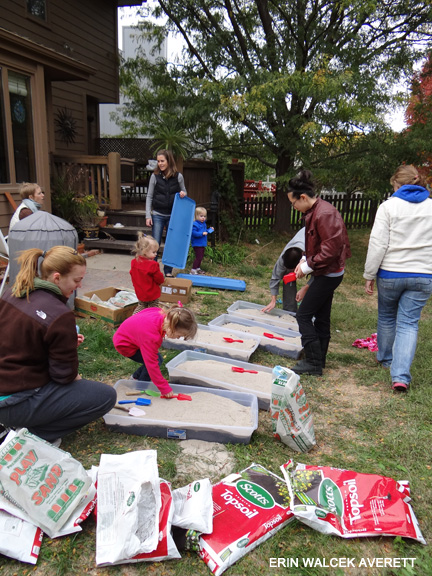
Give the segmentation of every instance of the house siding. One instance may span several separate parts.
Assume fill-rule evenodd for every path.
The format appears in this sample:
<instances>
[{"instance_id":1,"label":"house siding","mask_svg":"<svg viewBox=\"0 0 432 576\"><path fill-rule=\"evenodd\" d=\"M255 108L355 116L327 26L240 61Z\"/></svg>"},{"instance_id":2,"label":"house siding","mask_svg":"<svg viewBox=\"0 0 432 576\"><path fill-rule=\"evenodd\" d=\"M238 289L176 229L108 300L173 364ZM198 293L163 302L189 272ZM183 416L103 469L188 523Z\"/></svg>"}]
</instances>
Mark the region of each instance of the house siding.
<instances>
[{"instance_id":1,"label":"house siding","mask_svg":"<svg viewBox=\"0 0 432 576\"><path fill-rule=\"evenodd\" d=\"M86 93L96 98L101 102L118 102L118 79L117 75L118 59L117 36L117 2L113 0L76 0L72 2L63 0L48 1L48 20L46 24L39 21L35 18L26 16L24 0L7 0L0 3L0 25L10 31L79 61L90 65L95 69L95 73L88 82L76 82Z\"/></svg>"},{"instance_id":2,"label":"house siding","mask_svg":"<svg viewBox=\"0 0 432 576\"><path fill-rule=\"evenodd\" d=\"M42 81L45 74L45 92L39 81L38 109L34 113L43 120L38 126L39 134L46 134L42 141L44 150L37 149L37 178L46 191L46 209L50 208L49 173L48 154L76 153L86 154L93 150L99 120L95 115L96 103L119 103L118 64L117 0L47 0L47 23L26 14L26 0L1 0L0 5L0 28L53 51L53 61L62 61L59 69L42 67ZM19 204L18 185L1 185L0 187L0 227L6 232L13 209L1 191L10 191ZM62 139L55 121L59 111L66 108L75 122L76 134L73 142L67 143ZM15 53L17 62L29 62L34 58L37 67L37 50L34 54L22 50L14 51L14 39L10 45L9 58ZM80 64L69 75L69 68L64 66L65 56ZM90 74L88 80L69 80L75 76L85 78L86 74L75 74L80 69ZM0 67L3 57L0 53Z\"/></svg>"}]
</instances>

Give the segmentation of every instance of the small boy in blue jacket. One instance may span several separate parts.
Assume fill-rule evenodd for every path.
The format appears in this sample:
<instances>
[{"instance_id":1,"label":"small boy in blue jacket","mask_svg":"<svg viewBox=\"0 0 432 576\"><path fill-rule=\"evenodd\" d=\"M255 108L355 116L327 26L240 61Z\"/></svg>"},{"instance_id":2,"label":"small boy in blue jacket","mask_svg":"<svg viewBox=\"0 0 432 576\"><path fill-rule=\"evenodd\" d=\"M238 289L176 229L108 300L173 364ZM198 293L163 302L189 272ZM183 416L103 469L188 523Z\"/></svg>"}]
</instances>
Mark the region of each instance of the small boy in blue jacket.
<instances>
[{"instance_id":1,"label":"small boy in blue jacket","mask_svg":"<svg viewBox=\"0 0 432 576\"><path fill-rule=\"evenodd\" d=\"M200 266L204 256L205 248L207 245L207 235L213 232L214 228L207 228L206 224L207 214L207 210L203 207L197 207L195 211L195 220L193 224L191 243L195 254L195 258L190 273L194 275L199 274L205 274L205 272L201 270Z\"/></svg>"}]
</instances>

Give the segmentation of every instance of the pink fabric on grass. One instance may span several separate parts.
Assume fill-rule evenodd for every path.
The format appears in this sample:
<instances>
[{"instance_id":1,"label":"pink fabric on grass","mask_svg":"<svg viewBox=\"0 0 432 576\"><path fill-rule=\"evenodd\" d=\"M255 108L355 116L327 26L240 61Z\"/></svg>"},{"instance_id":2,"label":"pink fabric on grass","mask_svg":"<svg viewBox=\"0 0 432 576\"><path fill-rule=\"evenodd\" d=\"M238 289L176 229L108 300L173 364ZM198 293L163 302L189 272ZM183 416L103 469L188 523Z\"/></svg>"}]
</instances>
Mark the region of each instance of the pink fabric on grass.
<instances>
[{"instance_id":1,"label":"pink fabric on grass","mask_svg":"<svg viewBox=\"0 0 432 576\"><path fill-rule=\"evenodd\" d=\"M359 339L355 340L352 346L359 348L366 348L371 351L374 352L378 351L377 340L377 334L375 333L369 337L365 339Z\"/></svg>"}]
</instances>

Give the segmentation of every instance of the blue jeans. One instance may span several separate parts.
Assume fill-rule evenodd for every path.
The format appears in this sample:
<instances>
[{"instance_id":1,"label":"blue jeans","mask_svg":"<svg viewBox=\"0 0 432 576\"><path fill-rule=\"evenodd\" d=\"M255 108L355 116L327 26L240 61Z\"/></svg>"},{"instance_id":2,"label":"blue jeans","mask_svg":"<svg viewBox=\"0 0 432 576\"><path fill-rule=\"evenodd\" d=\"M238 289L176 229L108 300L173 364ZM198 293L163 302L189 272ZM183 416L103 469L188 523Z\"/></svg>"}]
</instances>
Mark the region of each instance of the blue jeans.
<instances>
[{"instance_id":1,"label":"blue jeans","mask_svg":"<svg viewBox=\"0 0 432 576\"><path fill-rule=\"evenodd\" d=\"M168 227L170 220L171 215L164 215L152 214L153 227L152 228L152 234L155 239L160 246L162 238L162 234L165 227L168 232ZM172 274L172 267L166 266L164 264L164 274Z\"/></svg>"},{"instance_id":2,"label":"blue jeans","mask_svg":"<svg viewBox=\"0 0 432 576\"><path fill-rule=\"evenodd\" d=\"M418 328L421 312L432 292L432 279L419 277L403 278L383 278L377 277L378 298L377 359L383 366L390 367L392 382L401 382L409 385L411 381L410 369L415 353L417 341Z\"/></svg>"}]
</instances>

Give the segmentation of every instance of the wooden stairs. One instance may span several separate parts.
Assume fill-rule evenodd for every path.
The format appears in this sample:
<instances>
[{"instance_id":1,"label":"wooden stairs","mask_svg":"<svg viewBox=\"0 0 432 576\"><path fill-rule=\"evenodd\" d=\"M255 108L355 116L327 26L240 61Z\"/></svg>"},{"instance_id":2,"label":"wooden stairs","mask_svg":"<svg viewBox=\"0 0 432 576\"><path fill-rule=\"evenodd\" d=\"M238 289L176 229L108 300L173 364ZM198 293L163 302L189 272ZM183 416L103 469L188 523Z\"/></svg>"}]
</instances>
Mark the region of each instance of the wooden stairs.
<instances>
[{"instance_id":1,"label":"wooden stairs","mask_svg":"<svg viewBox=\"0 0 432 576\"><path fill-rule=\"evenodd\" d=\"M131 211L107 211L108 218L107 225L99 229L99 237L95 239L84 239L85 250L98 249L108 252L124 252L131 253L137 239L137 232L141 231L146 234L151 234L151 227L147 227L145 223L145 210L135 210ZM161 246L163 247L163 238Z\"/></svg>"}]
</instances>

